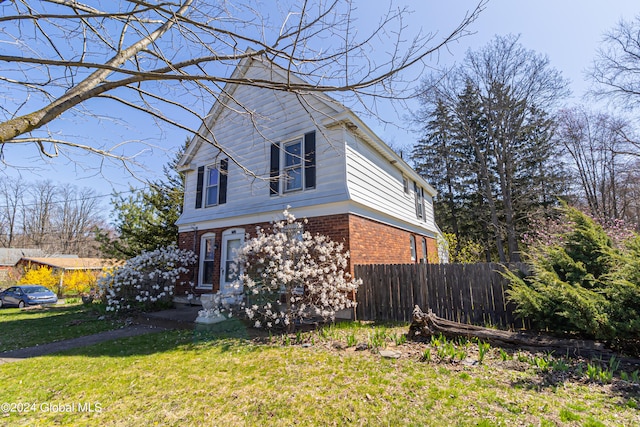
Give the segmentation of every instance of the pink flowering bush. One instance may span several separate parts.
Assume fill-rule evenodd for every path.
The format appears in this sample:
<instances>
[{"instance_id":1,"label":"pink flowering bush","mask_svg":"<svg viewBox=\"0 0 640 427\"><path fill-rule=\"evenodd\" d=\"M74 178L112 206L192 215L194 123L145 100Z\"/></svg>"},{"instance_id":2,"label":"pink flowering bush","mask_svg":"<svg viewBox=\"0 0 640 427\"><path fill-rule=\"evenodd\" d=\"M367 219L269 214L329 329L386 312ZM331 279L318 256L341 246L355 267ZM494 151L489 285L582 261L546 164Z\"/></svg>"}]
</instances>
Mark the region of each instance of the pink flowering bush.
<instances>
[{"instance_id":1,"label":"pink flowering bush","mask_svg":"<svg viewBox=\"0 0 640 427\"><path fill-rule=\"evenodd\" d=\"M355 294L362 280L354 279L347 271L349 253L343 251L343 244L331 241L327 236L317 235L313 236L308 232L303 231L306 220L298 223L292 214L284 210L284 220L274 223L270 232L258 227L256 237L247 240L238 253L239 264L245 268L234 285L244 287L247 298L243 305L245 315L253 321L255 327L264 327L269 328L280 327L292 330L296 323L311 317L318 317L324 320L334 320L337 311L356 307Z\"/></svg>"},{"instance_id":2,"label":"pink flowering bush","mask_svg":"<svg viewBox=\"0 0 640 427\"><path fill-rule=\"evenodd\" d=\"M188 266L195 264L196 258L193 252L178 249L174 247L163 247L152 251L144 252L140 255L126 261L125 265L103 275L98 282L98 286L107 311L118 312L137 310L148 311L169 307L172 303L174 289L181 274L188 273Z\"/></svg>"}]
</instances>

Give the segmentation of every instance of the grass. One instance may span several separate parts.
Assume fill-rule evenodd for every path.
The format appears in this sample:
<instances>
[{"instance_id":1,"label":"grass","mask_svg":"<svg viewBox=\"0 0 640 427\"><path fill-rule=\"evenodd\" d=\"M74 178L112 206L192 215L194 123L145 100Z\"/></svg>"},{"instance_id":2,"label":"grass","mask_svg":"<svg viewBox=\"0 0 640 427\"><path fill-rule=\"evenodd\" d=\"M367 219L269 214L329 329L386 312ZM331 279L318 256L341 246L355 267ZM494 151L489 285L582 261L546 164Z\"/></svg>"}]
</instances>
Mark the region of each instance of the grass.
<instances>
[{"instance_id":1,"label":"grass","mask_svg":"<svg viewBox=\"0 0 640 427\"><path fill-rule=\"evenodd\" d=\"M60 425L141 426L222 425L235 426L268 425L426 425L490 426L513 425L638 425L640 414L633 396L623 393L607 384L566 376L561 383L545 384L546 375L531 361L502 360L500 353L486 348L481 363L464 364L448 354L440 361L431 345L405 342L398 338L408 325L375 325L350 322L287 336L273 334L256 341L239 320L230 321L193 331L168 331L130 338L0 366L0 402L28 403L33 410L0 414L0 425ZM452 343L441 338L437 345L465 349L467 360L478 360L478 345L469 343ZM384 359L376 352L383 347L402 349L404 356L399 359ZM371 346L366 350L355 350L361 344ZM421 356L428 350L432 353L428 360Z\"/></svg>"},{"instance_id":2,"label":"grass","mask_svg":"<svg viewBox=\"0 0 640 427\"><path fill-rule=\"evenodd\" d=\"M99 320L101 314L96 310L86 307L81 304L69 304L27 309L9 308L0 308L0 351L7 351L67 339L74 338L117 328L123 324L119 322L106 320Z\"/></svg>"}]
</instances>

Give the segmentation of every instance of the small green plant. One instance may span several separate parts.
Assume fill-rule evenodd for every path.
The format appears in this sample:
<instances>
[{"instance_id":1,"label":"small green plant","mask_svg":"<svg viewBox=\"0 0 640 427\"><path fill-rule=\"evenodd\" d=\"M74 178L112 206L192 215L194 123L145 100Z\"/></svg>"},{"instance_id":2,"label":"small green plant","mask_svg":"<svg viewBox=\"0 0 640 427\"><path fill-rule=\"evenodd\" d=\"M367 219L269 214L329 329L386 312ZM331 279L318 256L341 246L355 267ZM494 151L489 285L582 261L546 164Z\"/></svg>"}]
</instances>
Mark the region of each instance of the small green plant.
<instances>
[{"instance_id":1,"label":"small green plant","mask_svg":"<svg viewBox=\"0 0 640 427\"><path fill-rule=\"evenodd\" d=\"M609 360L608 366L610 371L613 373L614 373L619 370L620 361L621 360L617 359L615 355L612 355L610 359Z\"/></svg>"},{"instance_id":2,"label":"small green plant","mask_svg":"<svg viewBox=\"0 0 640 427\"><path fill-rule=\"evenodd\" d=\"M548 370L551 363L550 362L548 358L544 356L536 356L532 359L532 363L539 369L544 372Z\"/></svg>"},{"instance_id":3,"label":"small green plant","mask_svg":"<svg viewBox=\"0 0 640 427\"><path fill-rule=\"evenodd\" d=\"M504 349L500 348L499 351L500 356L502 361L505 362L509 360L510 360L511 357L510 356Z\"/></svg>"},{"instance_id":4,"label":"small green plant","mask_svg":"<svg viewBox=\"0 0 640 427\"><path fill-rule=\"evenodd\" d=\"M478 342L478 361L481 365L486 355L490 349L490 344L486 342Z\"/></svg>"},{"instance_id":5,"label":"small green plant","mask_svg":"<svg viewBox=\"0 0 640 427\"><path fill-rule=\"evenodd\" d=\"M631 375L631 381L636 384L640 384L640 372L639 370L635 370Z\"/></svg>"},{"instance_id":6,"label":"small green plant","mask_svg":"<svg viewBox=\"0 0 640 427\"><path fill-rule=\"evenodd\" d=\"M588 362L587 367L586 374L590 381L596 381L598 377L599 370L600 370L599 366L596 365Z\"/></svg>"},{"instance_id":7,"label":"small green plant","mask_svg":"<svg viewBox=\"0 0 640 427\"><path fill-rule=\"evenodd\" d=\"M624 381L629 381L629 374L625 371L621 371L620 374L620 378Z\"/></svg>"},{"instance_id":8,"label":"small green plant","mask_svg":"<svg viewBox=\"0 0 640 427\"><path fill-rule=\"evenodd\" d=\"M598 374L598 379L601 383L606 384L610 383L612 381L613 375L613 371L612 371L608 369L601 369Z\"/></svg>"},{"instance_id":9,"label":"small green plant","mask_svg":"<svg viewBox=\"0 0 640 427\"><path fill-rule=\"evenodd\" d=\"M370 348L376 350L385 346L386 339L387 337L385 329L375 329L373 334L369 334L369 344Z\"/></svg>"},{"instance_id":10,"label":"small green plant","mask_svg":"<svg viewBox=\"0 0 640 427\"><path fill-rule=\"evenodd\" d=\"M322 327L319 332L320 337L325 340L329 338L329 332L327 327Z\"/></svg>"},{"instance_id":11,"label":"small green plant","mask_svg":"<svg viewBox=\"0 0 640 427\"><path fill-rule=\"evenodd\" d=\"M445 337L441 334L437 335L439 336L432 335L430 338L430 342L431 346L435 347L439 347L440 345L443 341L446 342L446 337Z\"/></svg>"},{"instance_id":12,"label":"small green plant","mask_svg":"<svg viewBox=\"0 0 640 427\"><path fill-rule=\"evenodd\" d=\"M447 357L448 353L447 348L447 344L436 347L436 351L437 355L440 360L445 360Z\"/></svg>"},{"instance_id":13,"label":"small green plant","mask_svg":"<svg viewBox=\"0 0 640 427\"><path fill-rule=\"evenodd\" d=\"M560 359L556 360L552 360L551 363L551 369L555 371L566 372L569 370L569 366L567 362L563 359Z\"/></svg>"},{"instance_id":14,"label":"small green plant","mask_svg":"<svg viewBox=\"0 0 640 427\"><path fill-rule=\"evenodd\" d=\"M299 345L303 343L303 336L301 331L297 331L296 334L295 343Z\"/></svg>"},{"instance_id":15,"label":"small green plant","mask_svg":"<svg viewBox=\"0 0 640 427\"><path fill-rule=\"evenodd\" d=\"M397 347L398 346L399 346L406 343L407 339L406 335L404 334L395 334L394 337L394 341Z\"/></svg>"},{"instance_id":16,"label":"small green plant","mask_svg":"<svg viewBox=\"0 0 640 427\"><path fill-rule=\"evenodd\" d=\"M356 337L354 333L350 333L352 334L347 335L346 339L347 347L352 347L356 346L358 342Z\"/></svg>"},{"instance_id":17,"label":"small green plant","mask_svg":"<svg viewBox=\"0 0 640 427\"><path fill-rule=\"evenodd\" d=\"M424 362L430 362L431 360L431 350L428 346L423 352L421 357L421 361Z\"/></svg>"}]
</instances>

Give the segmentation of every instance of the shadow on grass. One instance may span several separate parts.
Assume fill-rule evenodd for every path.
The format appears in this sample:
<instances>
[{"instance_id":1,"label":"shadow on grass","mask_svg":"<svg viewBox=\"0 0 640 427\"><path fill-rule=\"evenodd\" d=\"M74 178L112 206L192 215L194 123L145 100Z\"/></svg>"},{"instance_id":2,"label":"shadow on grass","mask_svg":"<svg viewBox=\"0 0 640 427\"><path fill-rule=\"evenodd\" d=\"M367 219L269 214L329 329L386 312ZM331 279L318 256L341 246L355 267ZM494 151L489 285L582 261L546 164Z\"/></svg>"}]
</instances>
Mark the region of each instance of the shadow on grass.
<instances>
[{"instance_id":1,"label":"shadow on grass","mask_svg":"<svg viewBox=\"0 0 640 427\"><path fill-rule=\"evenodd\" d=\"M100 320L101 313L91 308L79 304L74 305L35 307L24 309L0 309L0 328L3 332L0 336L0 351L9 351L88 335L115 329L121 326L122 322L114 320Z\"/></svg>"},{"instance_id":2,"label":"shadow on grass","mask_svg":"<svg viewBox=\"0 0 640 427\"><path fill-rule=\"evenodd\" d=\"M632 405L636 408L640 408L640 384L632 381L623 379L623 375L629 375L629 373L640 369L640 365L633 362L621 364L616 369L608 369L606 362L595 360L578 359L570 360L559 358L561 369L555 369L553 365L543 368L535 368L532 361L529 369L535 369L535 374L525 379L520 379L511 383L514 388L537 391L548 389L554 390L558 387L562 388L567 382L576 383L588 386L593 385L606 387L611 395L621 397L626 405ZM608 375L599 376L589 375L589 368L595 370L597 366L597 372L607 373Z\"/></svg>"},{"instance_id":3,"label":"shadow on grass","mask_svg":"<svg viewBox=\"0 0 640 427\"><path fill-rule=\"evenodd\" d=\"M138 335L122 338L118 338L87 346L78 347L53 353L52 356L114 357L119 358L121 357L142 356L182 350L191 350L213 346L218 347L219 351L225 352L240 347L248 347L251 342L251 333L245 324L239 319L232 318L219 323L208 325L197 325L192 329L150 329Z\"/></svg>"}]
</instances>

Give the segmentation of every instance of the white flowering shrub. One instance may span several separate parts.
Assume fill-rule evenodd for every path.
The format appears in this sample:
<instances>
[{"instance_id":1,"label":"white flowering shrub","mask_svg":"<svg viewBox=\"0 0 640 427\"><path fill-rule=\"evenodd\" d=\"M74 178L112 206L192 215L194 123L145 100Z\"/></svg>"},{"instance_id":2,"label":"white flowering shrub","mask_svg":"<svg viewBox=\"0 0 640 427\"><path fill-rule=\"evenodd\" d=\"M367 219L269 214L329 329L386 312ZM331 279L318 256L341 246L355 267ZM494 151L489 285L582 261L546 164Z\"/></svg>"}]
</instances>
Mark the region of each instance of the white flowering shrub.
<instances>
[{"instance_id":1,"label":"white flowering shrub","mask_svg":"<svg viewBox=\"0 0 640 427\"><path fill-rule=\"evenodd\" d=\"M343 251L343 244L331 241L328 237L320 235L313 236L308 232L303 232L303 228L307 221L297 222L292 214L284 210L284 220L274 223L270 232L257 228L257 237L247 240L237 253L239 264L245 268L234 285L244 288L247 297L243 304L244 314L253 321L255 327L282 327L290 330L294 328L295 323L311 317L319 317L325 320L334 320L336 312L340 310L355 307L355 294L362 280L352 278L345 270L348 265L349 253Z\"/></svg>"},{"instance_id":2,"label":"white flowering shrub","mask_svg":"<svg viewBox=\"0 0 640 427\"><path fill-rule=\"evenodd\" d=\"M103 275L98 282L99 291L105 303L107 311L118 312L137 310L144 311L151 311L171 306L175 287L181 274L189 273L188 266L195 264L196 258L193 252L170 247L163 247L152 251L144 252L140 255L126 261L125 265Z\"/></svg>"}]
</instances>

